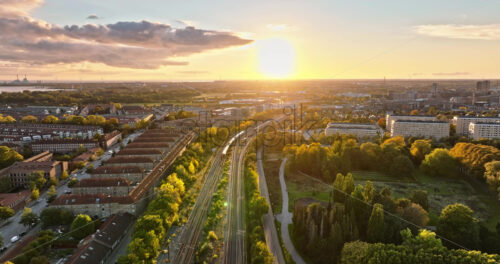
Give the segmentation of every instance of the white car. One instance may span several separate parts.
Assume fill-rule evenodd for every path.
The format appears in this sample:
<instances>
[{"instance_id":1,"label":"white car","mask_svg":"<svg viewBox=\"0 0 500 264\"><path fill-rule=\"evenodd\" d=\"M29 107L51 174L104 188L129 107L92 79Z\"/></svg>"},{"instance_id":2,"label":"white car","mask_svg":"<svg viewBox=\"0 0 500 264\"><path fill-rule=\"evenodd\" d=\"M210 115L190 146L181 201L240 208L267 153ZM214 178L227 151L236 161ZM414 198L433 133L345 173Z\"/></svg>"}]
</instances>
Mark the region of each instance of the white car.
<instances>
[{"instance_id":1,"label":"white car","mask_svg":"<svg viewBox=\"0 0 500 264\"><path fill-rule=\"evenodd\" d=\"M14 243L18 241L19 239L19 237L18 236L14 236L10 239L11 243Z\"/></svg>"}]
</instances>

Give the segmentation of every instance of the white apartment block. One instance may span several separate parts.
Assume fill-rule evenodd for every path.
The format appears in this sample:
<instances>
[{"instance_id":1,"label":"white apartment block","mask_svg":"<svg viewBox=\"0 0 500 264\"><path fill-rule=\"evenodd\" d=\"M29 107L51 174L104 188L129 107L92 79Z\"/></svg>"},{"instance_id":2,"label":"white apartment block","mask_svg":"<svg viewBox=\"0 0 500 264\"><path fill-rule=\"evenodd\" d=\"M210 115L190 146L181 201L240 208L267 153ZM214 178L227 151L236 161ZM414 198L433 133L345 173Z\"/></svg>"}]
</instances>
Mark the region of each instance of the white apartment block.
<instances>
[{"instance_id":1,"label":"white apartment block","mask_svg":"<svg viewBox=\"0 0 500 264\"><path fill-rule=\"evenodd\" d=\"M500 138L500 123L489 123L473 122L469 124L469 128L468 133L469 137L476 140L483 138L489 139L493 139Z\"/></svg>"},{"instance_id":2,"label":"white apartment block","mask_svg":"<svg viewBox=\"0 0 500 264\"><path fill-rule=\"evenodd\" d=\"M438 121L407 120L406 120L398 120L392 122L391 131L391 136L416 137L422 137L440 139L449 136L450 132L450 125L448 122Z\"/></svg>"},{"instance_id":3,"label":"white apartment block","mask_svg":"<svg viewBox=\"0 0 500 264\"><path fill-rule=\"evenodd\" d=\"M462 136L469 136L469 132L470 128L469 127L471 123L500 123L500 118L494 117L469 117L455 116L452 121L453 123L456 127L456 134Z\"/></svg>"},{"instance_id":4,"label":"white apartment block","mask_svg":"<svg viewBox=\"0 0 500 264\"><path fill-rule=\"evenodd\" d=\"M437 121L437 118L434 116L430 116L410 115L393 115L387 114L386 117L386 130L390 131L392 126L393 121L402 120L421 121Z\"/></svg>"},{"instance_id":5,"label":"white apartment block","mask_svg":"<svg viewBox=\"0 0 500 264\"><path fill-rule=\"evenodd\" d=\"M374 137L382 135L383 131L377 126L372 124L366 124L344 123L329 123L325 130L325 135L328 136L339 134L345 134L354 135L359 138L368 137Z\"/></svg>"}]
</instances>

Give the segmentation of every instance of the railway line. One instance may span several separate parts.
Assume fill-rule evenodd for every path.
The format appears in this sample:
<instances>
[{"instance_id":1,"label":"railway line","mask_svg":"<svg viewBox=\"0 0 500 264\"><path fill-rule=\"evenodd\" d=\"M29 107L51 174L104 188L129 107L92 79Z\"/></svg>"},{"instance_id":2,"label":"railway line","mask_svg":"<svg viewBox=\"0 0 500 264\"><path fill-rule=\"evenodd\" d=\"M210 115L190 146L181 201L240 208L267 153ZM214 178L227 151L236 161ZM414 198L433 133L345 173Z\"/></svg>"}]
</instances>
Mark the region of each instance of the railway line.
<instances>
[{"instance_id":1,"label":"railway line","mask_svg":"<svg viewBox=\"0 0 500 264\"><path fill-rule=\"evenodd\" d=\"M206 175L204 183L193 208L188 218L188 220L182 229L177 242L174 246L177 247L171 263L192 263L193 261L197 245L205 222L208 215L213 194L216 188L222 174L223 165L225 160L221 150L219 149L216 153L211 165L211 166Z\"/></svg>"}]
</instances>

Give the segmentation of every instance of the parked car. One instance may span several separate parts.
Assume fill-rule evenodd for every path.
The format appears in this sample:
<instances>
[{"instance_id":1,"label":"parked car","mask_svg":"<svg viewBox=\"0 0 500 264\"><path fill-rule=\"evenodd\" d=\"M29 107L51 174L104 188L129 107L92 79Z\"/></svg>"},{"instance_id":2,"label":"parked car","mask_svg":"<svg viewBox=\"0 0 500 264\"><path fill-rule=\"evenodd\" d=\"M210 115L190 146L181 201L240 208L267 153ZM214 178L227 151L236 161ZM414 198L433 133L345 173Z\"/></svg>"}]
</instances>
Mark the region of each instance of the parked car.
<instances>
[{"instance_id":1,"label":"parked car","mask_svg":"<svg viewBox=\"0 0 500 264\"><path fill-rule=\"evenodd\" d=\"M63 192L66 194L71 194L72 192L72 191L68 189Z\"/></svg>"},{"instance_id":2,"label":"parked car","mask_svg":"<svg viewBox=\"0 0 500 264\"><path fill-rule=\"evenodd\" d=\"M26 235L26 232L21 232L19 235L19 237L24 237L22 236Z\"/></svg>"},{"instance_id":3,"label":"parked car","mask_svg":"<svg viewBox=\"0 0 500 264\"><path fill-rule=\"evenodd\" d=\"M4 252L7 248L8 247L2 247L1 249L0 247L0 252Z\"/></svg>"},{"instance_id":4,"label":"parked car","mask_svg":"<svg viewBox=\"0 0 500 264\"><path fill-rule=\"evenodd\" d=\"M14 236L10 239L11 243L14 243L18 241L19 240L19 236Z\"/></svg>"}]
</instances>

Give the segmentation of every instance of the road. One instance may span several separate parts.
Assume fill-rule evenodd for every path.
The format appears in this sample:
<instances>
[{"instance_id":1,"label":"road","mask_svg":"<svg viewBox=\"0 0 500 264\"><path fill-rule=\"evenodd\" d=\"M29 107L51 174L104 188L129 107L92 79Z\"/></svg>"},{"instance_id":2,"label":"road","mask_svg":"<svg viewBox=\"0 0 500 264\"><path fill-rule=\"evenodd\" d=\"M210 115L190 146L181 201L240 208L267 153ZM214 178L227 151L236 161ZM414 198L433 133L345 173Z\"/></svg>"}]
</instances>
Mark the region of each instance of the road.
<instances>
[{"instance_id":1,"label":"road","mask_svg":"<svg viewBox=\"0 0 500 264\"><path fill-rule=\"evenodd\" d=\"M267 182L265 176L262 159L263 146L257 152L257 170L259 177L259 189L261 194L267 201L269 205L269 209L267 213L263 216L263 223L266 242L269 250L273 254L275 263L284 264L286 263L282 250L276 228L275 222L275 218L272 210L271 203L267 186Z\"/></svg>"},{"instance_id":2,"label":"road","mask_svg":"<svg viewBox=\"0 0 500 264\"><path fill-rule=\"evenodd\" d=\"M276 217L281 223L281 234L284 245L287 250L296 264L305 264L305 262L300 255L296 250L290 237L288 226L292 223L292 218L293 214L288 211L289 207L289 201L288 194L284 177L285 166L286 164L287 158L284 158L280 166L279 177L282 195L282 213Z\"/></svg>"},{"instance_id":3,"label":"road","mask_svg":"<svg viewBox=\"0 0 500 264\"><path fill-rule=\"evenodd\" d=\"M23 210L19 210L16 214L4 222L0 228L0 233L3 238L4 244L5 247L9 248L14 244L10 242L11 237L18 235L23 232L27 232L27 234L35 234L37 230L36 226L30 229L19 223L23 212ZM83 168L77 172L73 173L68 179L61 183L55 188L58 196L62 195L65 191L71 189L66 185L70 178L74 177L78 179L90 178L90 174L86 173L86 169L92 164L96 168L100 163L110 158L113 155L107 151L105 153L92 162L90 162ZM27 204L26 207L32 208L32 212L38 215L48 206L47 199L48 197L46 189L38 199ZM138 132L128 135L123 141L124 146L130 140L134 139L143 132ZM118 144L114 144L110 149L117 151L120 148Z\"/></svg>"},{"instance_id":4,"label":"road","mask_svg":"<svg viewBox=\"0 0 500 264\"><path fill-rule=\"evenodd\" d=\"M185 225L183 226L178 238L175 243L172 243L170 250L172 263L192 263L194 259L196 249L204 225L210 209L210 205L213 194L221 177L224 161L224 157L222 154L222 148L219 148L214 157L211 165L207 173L202 187L196 201ZM158 263L163 263L167 256L164 254L159 257Z\"/></svg>"}]
</instances>

